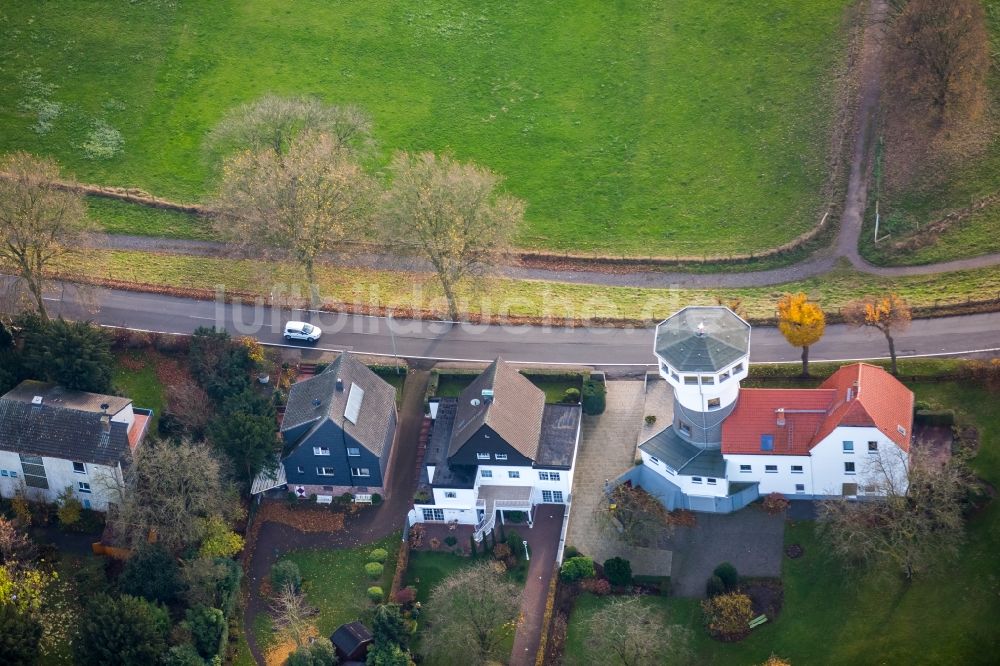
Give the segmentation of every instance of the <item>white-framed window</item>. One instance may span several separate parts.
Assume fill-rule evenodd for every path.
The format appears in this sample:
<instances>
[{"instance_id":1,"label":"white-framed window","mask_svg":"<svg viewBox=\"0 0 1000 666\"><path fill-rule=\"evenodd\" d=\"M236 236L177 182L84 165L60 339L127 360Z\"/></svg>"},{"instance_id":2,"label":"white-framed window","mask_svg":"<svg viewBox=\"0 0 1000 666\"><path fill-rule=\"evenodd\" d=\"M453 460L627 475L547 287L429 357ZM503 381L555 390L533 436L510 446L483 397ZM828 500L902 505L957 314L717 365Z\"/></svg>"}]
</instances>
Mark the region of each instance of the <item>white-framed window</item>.
<instances>
[{"instance_id":1,"label":"white-framed window","mask_svg":"<svg viewBox=\"0 0 1000 666\"><path fill-rule=\"evenodd\" d=\"M543 481L560 481L560 472L553 472L539 471L539 479Z\"/></svg>"},{"instance_id":2,"label":"white-framed window","mask_svg":"<svg viewBox=\"0 0 1000 666\"><path fill-rule=\"evenodd\" d=\"M794 474L802 474L803 472L803 466L801 465L792 465L791 468L791 472Z\"/></svg>"},{"instance_id":3,"label":"white-framed window","mask_svg":"<svg viewBox=\"0 0 1000 666\"><path fill-rule=\"evenodd\" d=\"M804 494L805 490L805 488L804 484L795 484L795 490L796 494Z\"/></svg>"},{"instance_id":4,"label":"white-framed window","mask_svg":"<svg viewBox=\"0 0 1000 666\"><path fill-rule=\"evenodd\" d=\"M10 470L10 477L13 478L18 478L18 472L15 470Z\"/></svg>"},{"instance_id":5,"label":"white-framed window","mask_svg":"<svg viewBox=\"0 0 1000 666\"><path fill-rule=\"evenodd\" d=\"M509 458L507 454L496 453L494 456L496 461L505 461Z\"/></svg>"},{"instance_id":6,"label":"white-framed window","mask_svg":"<svg viewBox=\"0 0 1000 666\"><path fill-rule=\"evenodd\" d=\"M316 467L316 474L319 476L334 476L334 467Z\"/></svg>"},{"instance_id":7,"label":"white-framed window","mask_svg":"<svg viewBox=\"0 0 1000 666\"><path fill-rule=\"evenodd\" d=\"M843 441L842 444L843 449L843 453L848 454L853 454L854 450L854 445L853 441Z\"/></svg>"},{"instance_id":8,"label":"white-framed window","mask_svg":"<svg viewBox=\"0 0 1000 666\"><path fill-rule=\"evenodd\" d=\"M855 474L855 462L844 462L844 470L845 474Z\"/></svg>"},{"instance_id":9,"label":"white-framed window","mask_svg":"<svg viewBox=\"0 0 1000 666\"><path fill-rule=\"evenodd\" d=\"M743 371L743 365L742 363L738 363L732 367L732 372L734 375L739 373Z\"/></svg>"},{"instance_id":10,"label":"white-framed window","mask_svg":"<svg viewBox=\"0 0 1000 666\"><path fill-rule=\"evenodd\" d=\"M352 457L356 457L360 456L360 448L356 447L347 447L347 456Z\"/></svg>"},{"instance_id":11,"label":"white-framed window","mask_svg":"<svg viewBox=\"0 0 1000 666\"><path fill-rule=\"evenodd\" d=\"M742 473L748 473L752 472L752 466L749 464L741 464L739 467L739 471Z\"/></svg>"},{"instance_id":12,"label":"white-framed window","mask_svg":"<svg viewBox=\"0 0 1000 666\"><path fill-rule=\"evenodd\" d=\"M708 477L707 480L707 484L710 485L717 485L717 479L712 477Z\"/></svg>"},{"instance_id":13,"label":"white-framed window","mask_svg":"<svg viewBox=\"0 0 1000 666\"><path fill-rule=\"evenodd\" d=\"M721 406L721 398L710 398L707 402L707 409L712 410L719 409Z\"/></svg>"},{"instance_id":14,"label":"white-framed window","mask_svg":"<svg viewBox=\"0 0 1000 666\"><path fill-rule=\"evenodd\" d=\"M77 487L78 492L88 494L92 493L90 483L86 482L78 482Z\"/></svg>"},{"instance_id":15,"label":"white-framed window","mask_svg":"<svg viewBox=\"0 0 1000 666\"><path fill-rule=\"evenodd\" d=\"M492 478L493 474L492 470L482 469L480 472L482 478Z\"/></svg>"},{"instance_id":16,"label":"white-framed window","mask_svg":"<svg viewBox=\"0 0 1000 666\"><path fill-rule=\"evenodd\" d=\"M684 385L698 385L698 376L686 375L684 378Z\"/></svg>"},{"instance_id":17,"label":"white-framed window","mask_svg":"<svg viewBox=\"0 0 1000 666\"><path fill-rule=\"evenodd\" d=\"M301 474L304 473L304 468L301 466L297 466L296 469L297 473Z\"/></svg>"},{"instance_id":18,"label":"white-framed window","mask_svg":"<svg viewBox=\"0 0 1000 666\"><path fill-rule=\"evenodd\" d=\"M0 470L0 477L7 477L10 475L9 474L8 470L5 469L1 469L3 470Z\"/></svg>"},{"instance_id":19,"label":"white-framed window","mask_svg":"<svg viewBox=\"0 0 1000 666\"><path fill-rule=\"evenodd\" d=\"M701 380L703 385L715 385L715 377L711 375L702 375Z\"/></svg>"},{"instance_id":20,"label":"white-framed window","mask_svg":"<svg viewBox=\"0 0 1000 666\"><path fill-rule=\"evenodd\" d=\"M82 462L77 462L75 460L72 464L74 473L86 474L86 465Z\"/></svg>"},{"instance_id":21,"label":"white-framed window","mask_svg":"<svg viewBox=\"0 0 1000 666\"><path fill-rule=\"evenodd\" d=\"M720 374L720 383L725 381L729 379L731 374L727 371Z\"/></svg>"},{"instance_id":22,"label":"white-framed window","mask_svg":"<svg viewBox=\"0 0 1000 666\"><path fill-rule=\"evenodd\" d=\"M329 447L313 446L313 454L316 456L330 456L330 451Z\"/></svg>"},{"instance_id":23,"label":"white-framed window","mask_svg":"<svg viewBox=\"0 0 1000 666\"><path fill-rule=\"evenodd\" d=\"M542 498L544 503L563 503L563 493L560 491L554 491L542 490Z\"/></svg>"},{"instance_id":24,"label":"white-framed window","mask_svg":"<svg viewBox=\"0 0 1000 666\"><path fill-rule=\"evenodd\" d=\"M476 456L478 461L479 460L490 460L490 455L489 453L477 452Z\"/></svg>"},{"instance_id":25,"label":"white-framed window","mask_svg":"<svg viewBox=\"0 0 1000 666\"><path fill-rule=\"evenodd\" d=\"M878 441L868 441L867 444L867 449L869 454L877 454L878 450Z\"/></svg>"},{"instance_id":26,"label":"white-framed window","mask_svg":"<svg viewBox=\"0 0 1000 666\"><path fill-rule=\"evenodd\" d=\"M439 509L435 508L434 509L425 508L422 509L424 521L444 521L444 516L443 509Z\"/></svg>"},{"instance_id":27,"label":"white-framed window","mask_svg":"<svg viewBox=\"0 0 1000 666\"><path fill-rule=\"evenodd\" d=\"M561 503L564 501L563 498L563 493L560 491L553 491L553 501L557 503Z\"/></svg>"},{"instance_id":28,"label":"white-framed window","mask_svg":"<svg viewBox=\"0 0 1000 666\"><path fill-rule=\"evenodd\" d=\"M351 468L351 475L357 477L370 477L370 468L363 468L357 467L359 468Z\"/></svg>"},{"instance_id":29,"label":"white-framed window","mask_svg":"<svg viewBox=\"0 0 1000 666\"><path fill-rule=\"evenodd\" d=\"M653 456L650 456L649 458L651 462L655 464L659 464L660 463L659 459Z\"/></svg>"},{"instance_id":30,"label":"white-framed window","mask_svg":"<svg viewBox=\"0 0 1000 666\"><path fill-rule=\"evenodd\" d=\"M671 373L670 373L673 380L678 381L679 381L679 375L675 372L671 371Z\"/></svg>"},{"instance_id":31,"label":"white-framed window","mask_svg":"<svg viewBox=\"0 0 1000 666\"><path fill-rule=\"evenodd\" d=\"M457 492L453 491L445 491L444 494L445 498L453 499L457 498Z\"/></svg>"},{"instance_id":32,"label":"white-framed window","mask_svg":"<svg viewBox=\"0 0 1000 666\"><path fill-rule=\"evenodd\" d=\"M680 422L679 427L680 431L684 434L690 436L692 431L690 425L684 422Z\"/></svg>"},{"instance_id":33,"label":"white-framed window","mask_svg":"<svg viewBox=\"0 0 1000 666\"><path fill-rule=\"evenodd\" d=\"M897 425L897 430L899 434L905 436L906 434L906 430L903 426L899 425Z\"/></svg>"},{"instance_id":34,"label":"white-framed window","mask_svg":"<svg viewBox=\"0 0 1000 666\"><path fill-rule=\"evenodd\" d=\"M511 470L509 471L508 472L508 478L515 479L521 478L520 477L520 472Z\"/></svg>"},{"instance_id":35,"label":"white-framed window","mask_svg":"<svg viewBox=\"0 0 1000 666\"><path fill-rule=\"evenodd\" d=\"M765 465L765 473L777 473L778 469L777 470L777 465Z\"/></svg>"},{"instance_id":36,"label":"white-framed window","mask_svg":"<svg viewBox=\"0 0 1000 666\"><path fill-rule=\"evenodd\" d=\"M697 484L701 484L703 481L702 477L694 476L696 477L692 477L692 483Z\"/></svg>"}]
</instances>

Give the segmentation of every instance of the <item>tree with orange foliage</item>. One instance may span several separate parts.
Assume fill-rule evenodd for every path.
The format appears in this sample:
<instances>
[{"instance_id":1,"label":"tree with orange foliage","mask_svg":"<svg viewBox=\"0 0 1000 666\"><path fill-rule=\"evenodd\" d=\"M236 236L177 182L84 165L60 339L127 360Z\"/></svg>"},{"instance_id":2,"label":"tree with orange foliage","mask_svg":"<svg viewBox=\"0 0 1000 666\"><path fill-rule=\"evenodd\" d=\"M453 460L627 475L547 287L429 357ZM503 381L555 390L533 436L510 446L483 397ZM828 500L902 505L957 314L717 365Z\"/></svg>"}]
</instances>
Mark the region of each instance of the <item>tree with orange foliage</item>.
<instances>
[{"instance_id":1,"label":"tree with orange foliage","mask_svg":"<svg viewBox=\"0 0 1000 666\"><path fill-rule=\"evenodd\" d=\"M868 296L848 304L844 310L844 317L848 324L855 327L870 327L882 332L888 343L891 361L891 371L893 375L897 375L897 363L894 336L906 330L909 326L912 319L911 310L906 300L894 292L880 297Z\"/></svg>"},{"instance_id":2,"label":"tree with orange foliage","mask_svg":"<svg viewBox=\"0 0 1000 666\"><path fill-rule=\"evenodd\" d=\"M809 377L809 347L821 339L825 330L825 316L821 308L815 303L809 301L806 294L800 292L795 294L787 293L778 301L779 330L788 342L793 346L802 348L802 377Z\"/></svg>"}]
</instances>

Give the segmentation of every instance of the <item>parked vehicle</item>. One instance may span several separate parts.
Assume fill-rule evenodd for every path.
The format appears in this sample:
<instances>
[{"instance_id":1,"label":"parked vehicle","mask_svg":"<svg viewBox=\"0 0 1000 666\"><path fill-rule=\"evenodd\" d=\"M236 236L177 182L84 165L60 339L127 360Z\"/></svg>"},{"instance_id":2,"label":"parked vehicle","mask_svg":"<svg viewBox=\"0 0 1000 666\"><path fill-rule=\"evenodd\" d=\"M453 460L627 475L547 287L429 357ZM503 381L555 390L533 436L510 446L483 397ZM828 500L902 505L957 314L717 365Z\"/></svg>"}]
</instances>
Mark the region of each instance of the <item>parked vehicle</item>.
<instances>
[{"instance_id":1,"label":"parked vehicle","mask_svg":"<svg viewBox=\"0 0 1000 666\"><path fill-rule=\"evenodd\" d=\"M283 336L286 341L296 340L300 340L308 342L316 342L322 334L322 330L318 327L305 322L297 321L290 321L285 324Z\"/></svg>"}]
</instances>

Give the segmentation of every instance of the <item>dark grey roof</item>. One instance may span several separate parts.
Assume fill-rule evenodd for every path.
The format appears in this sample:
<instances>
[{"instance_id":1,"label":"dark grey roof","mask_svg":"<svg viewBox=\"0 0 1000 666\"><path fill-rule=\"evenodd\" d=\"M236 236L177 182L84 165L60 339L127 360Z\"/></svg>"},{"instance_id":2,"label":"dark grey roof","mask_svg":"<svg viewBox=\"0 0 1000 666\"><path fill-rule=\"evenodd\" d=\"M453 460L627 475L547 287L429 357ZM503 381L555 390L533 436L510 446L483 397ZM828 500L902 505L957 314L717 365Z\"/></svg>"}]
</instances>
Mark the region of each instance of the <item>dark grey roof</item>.
<instances>
[{"instance_id":1,"label":"dark grey roof","mask_svg":"<svg viewBox=\"0 0 1000 666\"><path fill-rule=\"evenodd\" d=\"M351 655L362 645L372 640L373 636L366 626L360 622L355 621L340 626L330 637L331 643L346 654Z\"/></svg>"},{"instance_id":2,"label":"dark grey roof","mask_svg":"<svg viewBox=\"0 0 1000 666\"><path fill-rule=\"evenodd\" d=\"M451 465L448 460L450 443L457 410L458 400L454 398L442 398L439 403L437 414L424 456L425 470L427 465L435 466L433 486L452 488L473 488L475 483L477 467L469 465Z\"/></svg>"},{"instance_id":3,"label":"dark grey roof","mask_svg":"<svg viewBox=\"0 0 1000 666\"><path fill-rule=\"evenodd\" d=\"M283 433L306 424L312 424L305 436L310 434L327 420L332 420L372 453L381 457L387 439L386 434L391 425L395 406L395 388L386 382L350 353L343 353L320 374L294 384L291 387L281 428ZM352 389L352 384L356 384L364 393L356 424L344 418L345 408ZM343 389L337 390L337 378L342 379Z\"/></svg>"},{"instance_id":4,"label":"dark grey roof","mask_svg":"<svg viewBox=\"0 0 1000 666\"><path fill-rule=\"evenodd\" d=\"M71 398L61 404L54 399L39 405L31 405L30 396L26 402L22 399L24 391L33 392L38 386L30 386L26 388L22 385L0 398L0 449L20 454L50 457L95 464L112 466L122 461L129 450L127 423L112 421L105 427L100 409L89 411L63 406L67 404L88 404L91 395L99 404L119 404L124 399L126 407L130 401L122 398L77 392L64 392ZM50 387L47 395L57 395Z\"/></svg>"},{"instance_id":5,"label":"dark grey roof","mask_svg":"<svg viewBox=\"0 0 1000 666\"><path fill-rule=\"evenodd\" d=\"M720 449L716 448L703 449L684 440L670 426L654 435L639 445L639 449L656 458L667 465L679 474L688 475L700 475L718 477L725 477L725 462Z\"/></svg>"},{"instance_id":6,"label":"dark grey roof","mask_svg":"<svg viewBox=\"0 0 1000 666\"><path fill-rule=\"evenodd\" d=\"M543 412L541 430L541 439L535 464L536 466L569 468L572 464L577 444L582 412L581 405L545 404Z\"/></svg>"},{"instance_id":7,"label":"dark grey roof","mask_svg":"<svg viewBox=\"0 0 1000 666\"><path fill-rule=\"evenodd\" d=\"M489 426L512 447L527 458L535 460L537 456L541 430L542 415L545 404L545 393L509 364L498 358L464 390L459 398L449 455L454 455L484 424ZM493 390L492 399L483 399L483 390Z\"/></svg>"},{"instance_id":8,"label":"dark grey roof","mask_svg":"<svg viewBox=\"0 0 1000 666\"><path fill-rule=\"evenodd\" d=\"M683 372L712 372L721 370L748 353L749 345L750 326L727 307L689 306L657 325L654 348L657 355L673 368Z\"/></svg>"},{"instance_id":9,"label":"dark grey roof","mask_svg":"<svg viewBox=\"0 0 1000 666\"><path fill-rule=\"evenodd\" d=\"M107 413L114 415L127 407L133 401L128 398L66 389L58 385L34 380L25 380L1 397L5 400L14 400L29 403L37 396L42 398L43 404L87 412L102 413L106 407Z\"/></svg>"}]
</instances>

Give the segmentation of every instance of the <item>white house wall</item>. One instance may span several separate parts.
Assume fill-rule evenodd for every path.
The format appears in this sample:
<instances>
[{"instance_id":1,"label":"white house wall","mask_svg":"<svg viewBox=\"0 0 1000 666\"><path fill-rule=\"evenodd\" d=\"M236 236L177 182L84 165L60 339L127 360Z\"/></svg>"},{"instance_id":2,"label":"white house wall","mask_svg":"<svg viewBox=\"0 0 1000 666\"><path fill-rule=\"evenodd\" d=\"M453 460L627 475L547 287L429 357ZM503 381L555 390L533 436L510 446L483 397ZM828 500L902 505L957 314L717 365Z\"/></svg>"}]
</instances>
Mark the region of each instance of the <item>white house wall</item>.
<instances>
[{"instance_id":1,"label":"white house wall","mask_svg":"<svg viewBox=\"0 0 1000 666\"><path fill-rule=\"evenodd\" d=\"M775 492L787 495L813 495L814 491L812 459L808 456L766 455L738 454L734 455L724 455L726 462L726 472L730 482L758 482L759 495L764 495ZM740 471L740 465L751 465L750 473ZM766 472L766 465L776 465L777 472ZM803 467L801 473L791 471L795 465ZM797 483L804 486L801 492L796 490Z\"/></svg>"},{"instance_id":2,"label":"white house wall","mask_svg":"<svg viewBox=\"0 0 1000 666\"><path fill-rule=\"evenodd\" d=\"M812 449L811 453L813 462L815 495L840 495L845 483L858 483L860 493L864 493L864 486L877 481L874 474L873 463L880 458L894 468L893 475L904 486L899 490L905 490L906 466L907 456L895 443L875 427L846 427L842 426L837 428ZM879 454L870 454L867 450L868 441L878 441ZM855 462L855 474L849 474L844 472L844 462ZM843 453L843 441L851 441L854 445L854 453Z\"/></svg>"},{"instance_id":3,"label":"white house wall","mask_svg":"<svg viewBox=\"0 0 1000 666\"><path fill-rule=\"evenodd\" d=\"M728 493L728 482L727 478L701 476L701 483L695 483L693 475L676 474L669 471L664 463L657 459L654 463L653 456L644 451L640 450L640 454L644 465L655 471L673 484L679 487L684 494L689 495L712 497L725 497ZM717 481L713 484L708 483L708 478L713 478Z\"/></svg>"},{"instance_id":4,"label":"white house wall","mask_svg":"<svg viewBox=\"0 0 1000 666\"><path fill-rule=\"evenodd\" d=\"M47 502L55 502L59 494L68 487L72 488L76 497L87 507L101 511L106 511L110 495L109 488L115 484L114 479L120 479L119 468L85 463L85 473L74 472L72 461L56 458L42 457L49 489L25 487L23 471L19 455L8 451L0 451L0 495L6 498L12 498L20 489L24 489L29 498ZM79 490L79 482L89 483L91 491L89 494ZM18 473L16 478L10 476L11 471ZM7 476L2 475L3 470L7 472Z\"/></svg>"}]
</instances>

